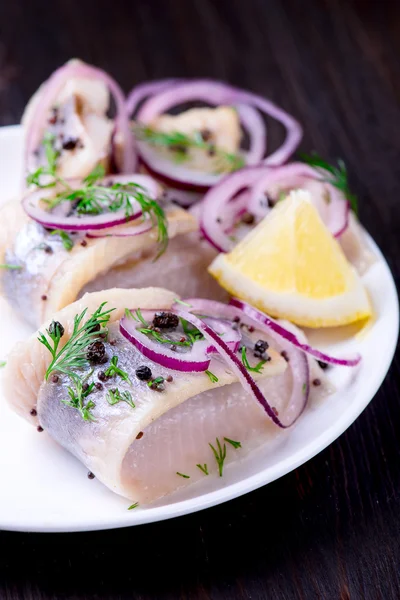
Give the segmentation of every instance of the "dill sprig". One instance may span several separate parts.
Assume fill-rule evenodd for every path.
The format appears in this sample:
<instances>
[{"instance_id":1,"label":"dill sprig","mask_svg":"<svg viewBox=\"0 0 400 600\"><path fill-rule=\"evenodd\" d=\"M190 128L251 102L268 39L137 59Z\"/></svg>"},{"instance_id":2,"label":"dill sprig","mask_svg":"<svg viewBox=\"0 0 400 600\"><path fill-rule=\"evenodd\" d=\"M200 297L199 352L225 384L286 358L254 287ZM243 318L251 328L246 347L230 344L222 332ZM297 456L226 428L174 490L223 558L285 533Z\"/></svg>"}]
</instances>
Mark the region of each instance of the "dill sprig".
<instances>
[{"instance_id":1,"label":"dill sprig","mask_svg":"<svg viewBox=\"0 0 400 600\"><path fill-rule=\"evenodd\" d=\"M107 368L105 372L105 376L108 377L118 376L125 381L131 384L132 384L127 372L118 367L118 358L115 354L111 359L109 367Z\"/></svg>"},{"instance_id":2,"label":"dill sprig","mask_svg":"<svg viewBox=\"0 0 400 600\"><path fill-rule=\"evenodd\" d=\"M138 501L137 503L136 501L135 503L130 506L129 506L127 510L132 510L138 507L139 505Z\"/></svg>"},{"instance_id":3,"label":"dill sprig","mask_svg":"<svg viewBox=\"0 0 400 600\"><path fill-rule=\"evenodd\" d=\"M241 448L241 442L229 439L230 438L224 437L224 441L225 441L231 445L236 449Z\"/></svg>"},{"instance_id":4,"label":"dill sprig","mask_svg":"<svg viewBox=\"0 0 400 600\"><path fill-rule=\"evenodd\" d=\"M206 370L205 373L209 378L212 383L217 383L219 380L217 376L215 374L208 370Z\"/></svg>"},{"instance_id":5,"label":"dill sprig","mask_svg":"<svg viewBox=\"0 0 400 600\"><path fill-rule=\"evenodd\" d=\"M156 259L164 252L168 244L168 227L166 215L162 207L145 193L145 189L140 185L133 182L129 182L124 184L116 182L108 186L100 184L100 180L105 176L105 170L102 164L97 164L92 171L83 181L83 185L78 189L72 189L67 181L57 175L56 171L59 152L54 149L55 138L53 134L47 133L43 139L43 143L47 164L38 168L35 172L27 175L27 185L35 185L40 188L48 188L61 184L62 189L52 199L43 199L50 211L63 202L69 202L78 215L98 215L108 211L113 213L123 209L127 220L135 214L135 202L139 204L141 209L143 220L149 218L153 226L157 228L157 241L160 247ZM44 174L52 179L44 185L41 179ZM67 246L64 238L62 238L65 248L71 250Z\"/></svg>"},{"instance_id":6,"label":"dill sprig","mask_svg":"<svg viewBox=\"0 0 400 600\"><path fill-rule=\"evenodd\" d=\"M133 401L131 393L127 390L120 392L118 388L114 389L110 389L107 394L107 400L110 405L114 405L120 402L124 402L128 404L131 408L135 408L136 405Z\"/></svg>"},{"instance_id":7,"label":"dill sprig","mask_svg":"<svg viewBox=\"0 0 400 600\"><path fill-rule=\"evenodd\" d=\"M181 477L187 479L191 477L189 475L178 472L176 472L177 475Z\"/></svg>"},{"instance_id":8,"label":"dill sprig","mask_svg":"<svg viewBox=\"0 0 400 600\"><path fill-rule=\"evenodd\" d=\"M77 378L76 371L84 368L88 366L89 362L86 355L88 346L99 336L99 332L101 328L105 328L108 323L110 317L110 313L116 309L102 310L107 302L103 302L84 324L83 321L88 309L84 309L81 314L74 317L74 324L72 333L69 339L62 348L58 351L59 344L64 333L64 329L56 326L52 323L46 331L47 336L39 332L38 340L48 349L52 357L52 360L46 372L45 377L46 381L52 373L56 371L64 374L68 376L73 380Z\"/></svg>"},{"instance_id":9,"label":"dill sprig","mask_svg":"<svg viewBox=\"0 0 400 600\"><path fill-rule=\"evenodd\" d=\"M216 438L217 450L210 442L209 445L213 453L218 466L219 474L220 477L222 477L223 473L224 462L226 458L226 445L224 442L223 448L218 438Z\"/></svg>"},{"instance_id":10,"label":"dill sprig","mask_svg":"<svg viewBox=\"0 0 400 600\"><path fill-rule=\"evenodd\" d=\"M8 264L4 263L6 264L0 264L0 268L2 269L13 270L21 270L22 268L22 266L18 265Z\"/></svg>"},{"instance_id":11,"label":"dill sprig","mask_svg":"<svg viewBox=\"0 0 400 600\"><path fill-rule=\"evenodd\" d=\"M27 175L26 181L28 185L34 185L40 188L48 188L53 187L57 184L58 180L56 173L57 164L57 160L60 154L54 147L56 136L50 132L46 132L42 142L47 163L47 164L41 166L33 172ZM43 176L50 176L52 179L45 185L41 180Z\"/></svg>"},{"instance_id":12,"label":"dill sprig","mask_svg":"<svg viewBox=\"0 0 400 600\"><path fill-rule=\"evenodd\" d=\"M151 145L166 148L173 152L176 162L185 162L189 157L187 151L191 148L200 149L217 158L221 164L221 172L228 171L234 171L243 167L245 163L241 155L227 152L204 140L202 136L201 132L195 132L190 136L177 131L167 133L158 131L150 127L146 126L136 125L134 128L134 133L138 139Z\"/></svg>"},{"instance_id":13,"label":"dill sprig","mask_svg":"<svg viewBox=\"0 0 400 600\"><path fill-rule=\"evenodd\" d=\"M357 216L358 214L358 201L357 196L350 191L349 186L347 169L343 160L339 159L337 161L337 166L332 165L324 160L315 151L311 155L303 154L300 155L301 160L313 167L314 167L326 173L325 177L321 180L332 185L341 191L349 202L352 209Z\"/></svg>"},{"instance_id":14,"label":"dill sprig","mask_svg":"<svg viewBox=\"0 0 400 600\"><path fill-rule=\"evenodd\" d=\"M85 382L91 375L93 371L91 371L86 377L80 378L77 374L73 378L74 388L69 386L67 389L70 400L61 400L64 404L78 410L84 421L95 421L91 411L95 406L95 404L92 400L88 400L85 404L85 400L93 390L95 384L93 382L85 386Z\"/></svg>"},{"instance_id":15,"label":"dill sprig","mask_svg":"<svg viewBox=\"0 0 400 600\"><path fill-rule=\"evenodd\" d=\"M209 475L208 468L206 463L203 464L205 465L197 464L196 465L205 475Z\"/></svg>"},{"instance_id":16,"label":"dill sprig","mask_svg":"<svg viewBox=\"0 0 400 600\"><path fill-rule=\"evenodd\" d=\"M50 235L57 235L59 236L66 251L71 251L74 245L74 243L71 237L70 236L66 231L58 229L54 229L56 230L51 231Z\"/></svg>"},{"instance_id":17,"label":"dill sprig","mask_svg":"<svg viewBox=\"0 0 400 600\"><path fill-rule=\"evenodd\" d=\"M7 362L3 360L1 361L0 362L0 368L2 368L6 366Z\"/></svg>"},{"instance_id":18,"label":"dill sprig","mask_svg":"<svg viewBox=\"0 0 400 600\"><path fill-rule=\"evenodd\" d=\"M266 360L262 360L253 367L250 364L247 357L247 348L243 345L241 352L242 363L249 372L262 373L262 369L264 365L267 361Z\"/></svg>"}]
</instances>

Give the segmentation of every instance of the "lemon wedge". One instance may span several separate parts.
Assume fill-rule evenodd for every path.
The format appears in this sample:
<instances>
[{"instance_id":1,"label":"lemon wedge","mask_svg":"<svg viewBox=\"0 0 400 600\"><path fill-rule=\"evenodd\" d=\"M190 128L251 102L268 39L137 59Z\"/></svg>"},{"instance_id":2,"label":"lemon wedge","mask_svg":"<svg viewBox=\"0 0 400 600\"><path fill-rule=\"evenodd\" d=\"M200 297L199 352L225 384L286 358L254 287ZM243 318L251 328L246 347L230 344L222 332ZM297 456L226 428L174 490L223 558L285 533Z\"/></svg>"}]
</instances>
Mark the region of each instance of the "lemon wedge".
<instances>
[{"instance_id":1,"label":"lemon wedge","mask_svg":"<svg viewBox=\"0 0 400 600\"><path fill-rule=\"evenodd\" d=\"M282 201L229 253L219 255L209 267L209 271L227 291L273 316L289 320L299 325L315 328L342 325L369 318L371 314L371 307L368 296L360 278L354 268L347 261L340 247L323 223L317 211L311 202L309 193L303 190L294 190Z\"/></svg>"}]
</instances>

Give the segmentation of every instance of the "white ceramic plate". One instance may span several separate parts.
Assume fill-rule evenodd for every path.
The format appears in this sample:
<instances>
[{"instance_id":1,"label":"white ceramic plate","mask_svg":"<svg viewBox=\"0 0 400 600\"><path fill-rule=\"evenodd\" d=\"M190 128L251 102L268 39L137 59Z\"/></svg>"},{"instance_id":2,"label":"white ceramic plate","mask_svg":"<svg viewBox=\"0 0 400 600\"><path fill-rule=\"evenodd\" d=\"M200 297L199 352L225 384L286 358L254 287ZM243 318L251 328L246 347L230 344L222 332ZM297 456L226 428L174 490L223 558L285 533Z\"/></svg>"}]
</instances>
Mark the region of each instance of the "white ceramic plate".
<instances>
[{"instance_id":1,"label":"white ceramic plate","mask_svg":"<svg viewBox=\"0 0 400 600\"><path fill-rule=\"evenodd\" d=\"M313 457L346 430L372 399L383 380L393 357L399 328L398 300L394 283L387 264L375 244L370 240L371 246L378 256L378 260L365 277L365 283L370 293L378 317L368 334L357 340L346 341L338 331L328 333L315 332L314 343L335 352L359 350L363 356L362 366L356 370L337 367L330 370L330 376L339 391L317 406L309 407L294 429L276 439L272 453L270 445L254 453L241 462L227 467L223 478L211 477L148 508L140 508L127 512L128 501L112 493L96 480L88 480L86 468L43 433L39 435L32 427L12 413L0 397L0 474L2 485L0 496L0 528L11 530L52 532L105 529L152 522L186 514L218 504L246 493L279 478ZM0 128L0 198L2 202L17 194L21 175L22 133L19 127ZM31 329L16 316L4 300L0 298L0 359L4 358L14 343L31 333Z\"/></svg>"}]
</instances>

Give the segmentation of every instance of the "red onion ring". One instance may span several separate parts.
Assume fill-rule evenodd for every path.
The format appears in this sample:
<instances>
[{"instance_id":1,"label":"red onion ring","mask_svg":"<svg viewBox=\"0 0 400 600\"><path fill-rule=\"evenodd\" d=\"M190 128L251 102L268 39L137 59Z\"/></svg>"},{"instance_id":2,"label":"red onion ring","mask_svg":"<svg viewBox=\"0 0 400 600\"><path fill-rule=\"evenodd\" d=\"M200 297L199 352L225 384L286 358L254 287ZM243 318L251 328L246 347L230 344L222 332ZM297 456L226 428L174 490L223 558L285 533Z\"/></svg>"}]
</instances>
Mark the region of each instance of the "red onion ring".
<instances>
[{"instance_id":1,"label":"red onion ring","mask_svg":"<svg viewBox=\"0 0 400 600\"><path fill-rule=\"evenodd\" d=\"M260 197L264 196L268 192L268 188L282 182L289 188L295 187L301 188L303 184L310 180L320 181L329 194L330 201L327 208L328 213L326 218L323 219L326 225L334 237L339 237L346 229L348 225L349 211L349 203L342 193L336 188L323 180L321 171L303 163L295 162L266 172L260 178L252 188L251 193L251 197L248 208L251 213L262 217L266 215L268 211L267 207L260 207Z\"/></svg>"},{"instance_id":2,"label":"red onion ring","mask_svg":"<svg viewBox=\"0 0 400 600\"><path fill-rule=\"evenodd\" d=\"M126 109L129 116L134 115L140 102L147 97L152 96L169 88L175 84L182 83L185 79L175 79L171 78L169 79L164 79L141 83L133 88L129 94L126 101Z\"/></svg>"},{"instance_id":3,"label":"red onion ring","mask_svg":"<svg viewBox=\"0 0 400 600\"><path fill-rule=\"evenodd\" d=\"M357 366L360 362L362 358L360 354L345 358L331 356L307 344L301 342L295 335L266 314L253 307L247 303L236 298L232 298L229 305L216 301L202 299L190 298L183 301L189 305L187 310L202 314L211 314L215 317L223 319L228 319L232 320L238 318L242 321L270 334L275 334L276 339L285 341L296 348L318 360L330 364L351 367ZM178 309L180 304L175 304L173 308Z\"/></svg>"},{"instance_id":4,"label":"red onion ring","mask_svg":"<svg viewBox=\"0 0 400 600\"><path fill-rule=\"evenodd\" d=\"M146 219L146 220L137 225L133 225L129 227L112 227L108 229L102 229L98 232L94 231L87 231L87 238L123 237L131 237L145 233L149 231L153 228L153 224L150 220Z\"/></svg>"},{"instance_id":5,"label":"red onion ring","mask_svg":"<svg viewBox=\"0 0 400 600\"><path fill-rule=\"evenodd\" d=\"M124 316L120 322L120 333L139 350L144 356L156 363L173 370L184 372L204 372L210 364L210 360L207 356L207 350L209 345L205 340L201 340L194 343L190 351L180 354L168 348L162 347L160 343L152 340L146 335L137 330L137 323L131 318ZM186 320L190 323L194 325L192 315L188 314ZM150 314L148 310L142 312L144 319ZM151 320L155 314L151 313Z\"/></svg>"},{"instance_id":6,"label":"red onion ring","mask_svg":"<svg viewBox=\"0 0 400 600\"><path fill-rule=\"evenodd\" d=\"M39 102L33 113L30 127L26 134L26 146L25 159L27 165L30 154L39 146L44 131L49 110L68 79L76 77L101 80L108 86L115 100L117 112L115 122L116 131L122 135L124 147L123 159L120 169L124 172L133 172L136 165L136 160L133 140L130 130L129 116L125 104L125 97L119 85L104 71L95 67L75 61L71 61L54 72L46 82Z\"/></svg>"},{"instance_id":7,"label":"red onion ring","mask_svg":"<svg viewBox=\"0 0 400 600\"><path fill-rule=\"evenodd\" d=\"M261 166L242 169L225 177L222 181L207 192L201 204L202 209L201 211L200 228L203 235L208 241L213 246L220 252L227 252L233 248L234 244L225 231L224 222L229 221L231 217L231 210L230 205L231 199L245 188L253 186L260 178L264 174L270 170L268 167ZM228 211L228 217L224 217L226 211Z\"/></svg>"},{"instance_id":8,"label":"red onion ring","mask_svg":"<svg viewBox=\"0 0 400 600\"><path fill-rule=\"evenodd\" d=\"M183 83L161 92L148 100L142 107L138 115L138 121L148 123L161 114L178 104L194 100L201 100L209 104L216 105L228 104L233 105L246 104L258 109L284 124L287 130L287 136L283 145L266 159L265 163L271 165L279 165L286 161L300 142L302 135L302 129L298 122L287 113L268 100L255 94L218 82L210 80L198 80Z\"/></svg>"},{"instance_id":9,"label":"red onion ring","mask_svg":"<svg viewBox=\"0 0 400 600\"><path fill-rule=\"evenodd\" d=\"M229 252L235 245L226 233L223 223L231 219L230 205L233 197L243 189L249 188L250 194L247 210L259 217L265 217L270 210L268 206L260 207L260 197L265 195L269 187L282 183L296 182L296 186L301 187L302 181L306 183L313 180L319 182L328 190L330 197L330 202L327 208L328 212L327 216L321 215L330 231L335 237L339 237L347 228L349 216L349 204L340 191L330 184L322 181L321 172L303 163L291 163L280 167L272 168L259 166L240 170L227 176L218 184L208 191L205 195L201 205L201 212L200 227L205 238L220 252Z\"/></svg>"},{"instance_id":10,"label":"red onion ring","mask_svg":"<svg viewBox=\"0 0 400 600\"><path fill-rule=\"evenodd\" d=\"M217 349L219 353L228 365L237 376L244 389L250 393L257 401L275 424L282 428L287 428L294 424L302 413L306 405L309 394L309 375L308 362L304 354L292 348L292 353L289 364L292 371L293 381L293 386L291 395L288 406L283 415L279 416L274 408L270 404L237 355L232 351L218 334L202 320L184 311L175 309L175 313L182 318L189 320Z\"/></svg>"},{"instance_id":11,"label":"red onion ring","mask_svg":"<svg viewBox=\"0 0 400 600\"><path fill-rule=\"evenodd\" d=\"M60 187L57 186L53 188L39 189L26 195L22 201L22 205L25 211L31 218L39 223L46 228L70 231L88 231L101 229L103 230L123 224L138 218L142 213L141 205L137 202L133 201L133 207L134 211L132 215L127 217L123 209L113 213L109 212L98 215L88 216L75 216L69 217L62 215L50 213L39 206L40 201L47 198L51 198ZM131 176L126 175L109 177L102 180L105 185L111 181L124 184L131 183L135 183L142 186L148 195L153 198L157 197L159 186L152 178L145 175L136 174ZM75 179L67 181L73 190L79 189L79 181Z\"/></svg>"}]
</instances>

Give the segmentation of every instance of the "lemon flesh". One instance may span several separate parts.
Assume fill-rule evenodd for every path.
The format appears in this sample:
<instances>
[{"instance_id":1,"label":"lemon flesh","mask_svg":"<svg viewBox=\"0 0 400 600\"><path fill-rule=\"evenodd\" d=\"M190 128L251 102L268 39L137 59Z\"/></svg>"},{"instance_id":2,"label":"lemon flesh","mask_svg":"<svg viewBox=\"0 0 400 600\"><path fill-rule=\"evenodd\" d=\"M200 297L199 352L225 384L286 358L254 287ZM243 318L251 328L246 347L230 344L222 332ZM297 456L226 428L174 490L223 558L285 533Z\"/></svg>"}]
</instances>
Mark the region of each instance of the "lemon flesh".
<instances>
[{"instance_id":1,"label":"lemon flesh","mask_svg":"<svg viewBox=\"0 0 400 600\"><path fill-rule=\"evenodd\" d=\"M369 300L360 278L354 269L347 261L339 245L324 225L315 207L311 204L308 192L295 190L275 207L230 253L219 255L209 267L209 271L227 291L275 317L287 319L299 325L316 328L348 324L371 316L371 308Z\"/></svg>"}]
</instances>

